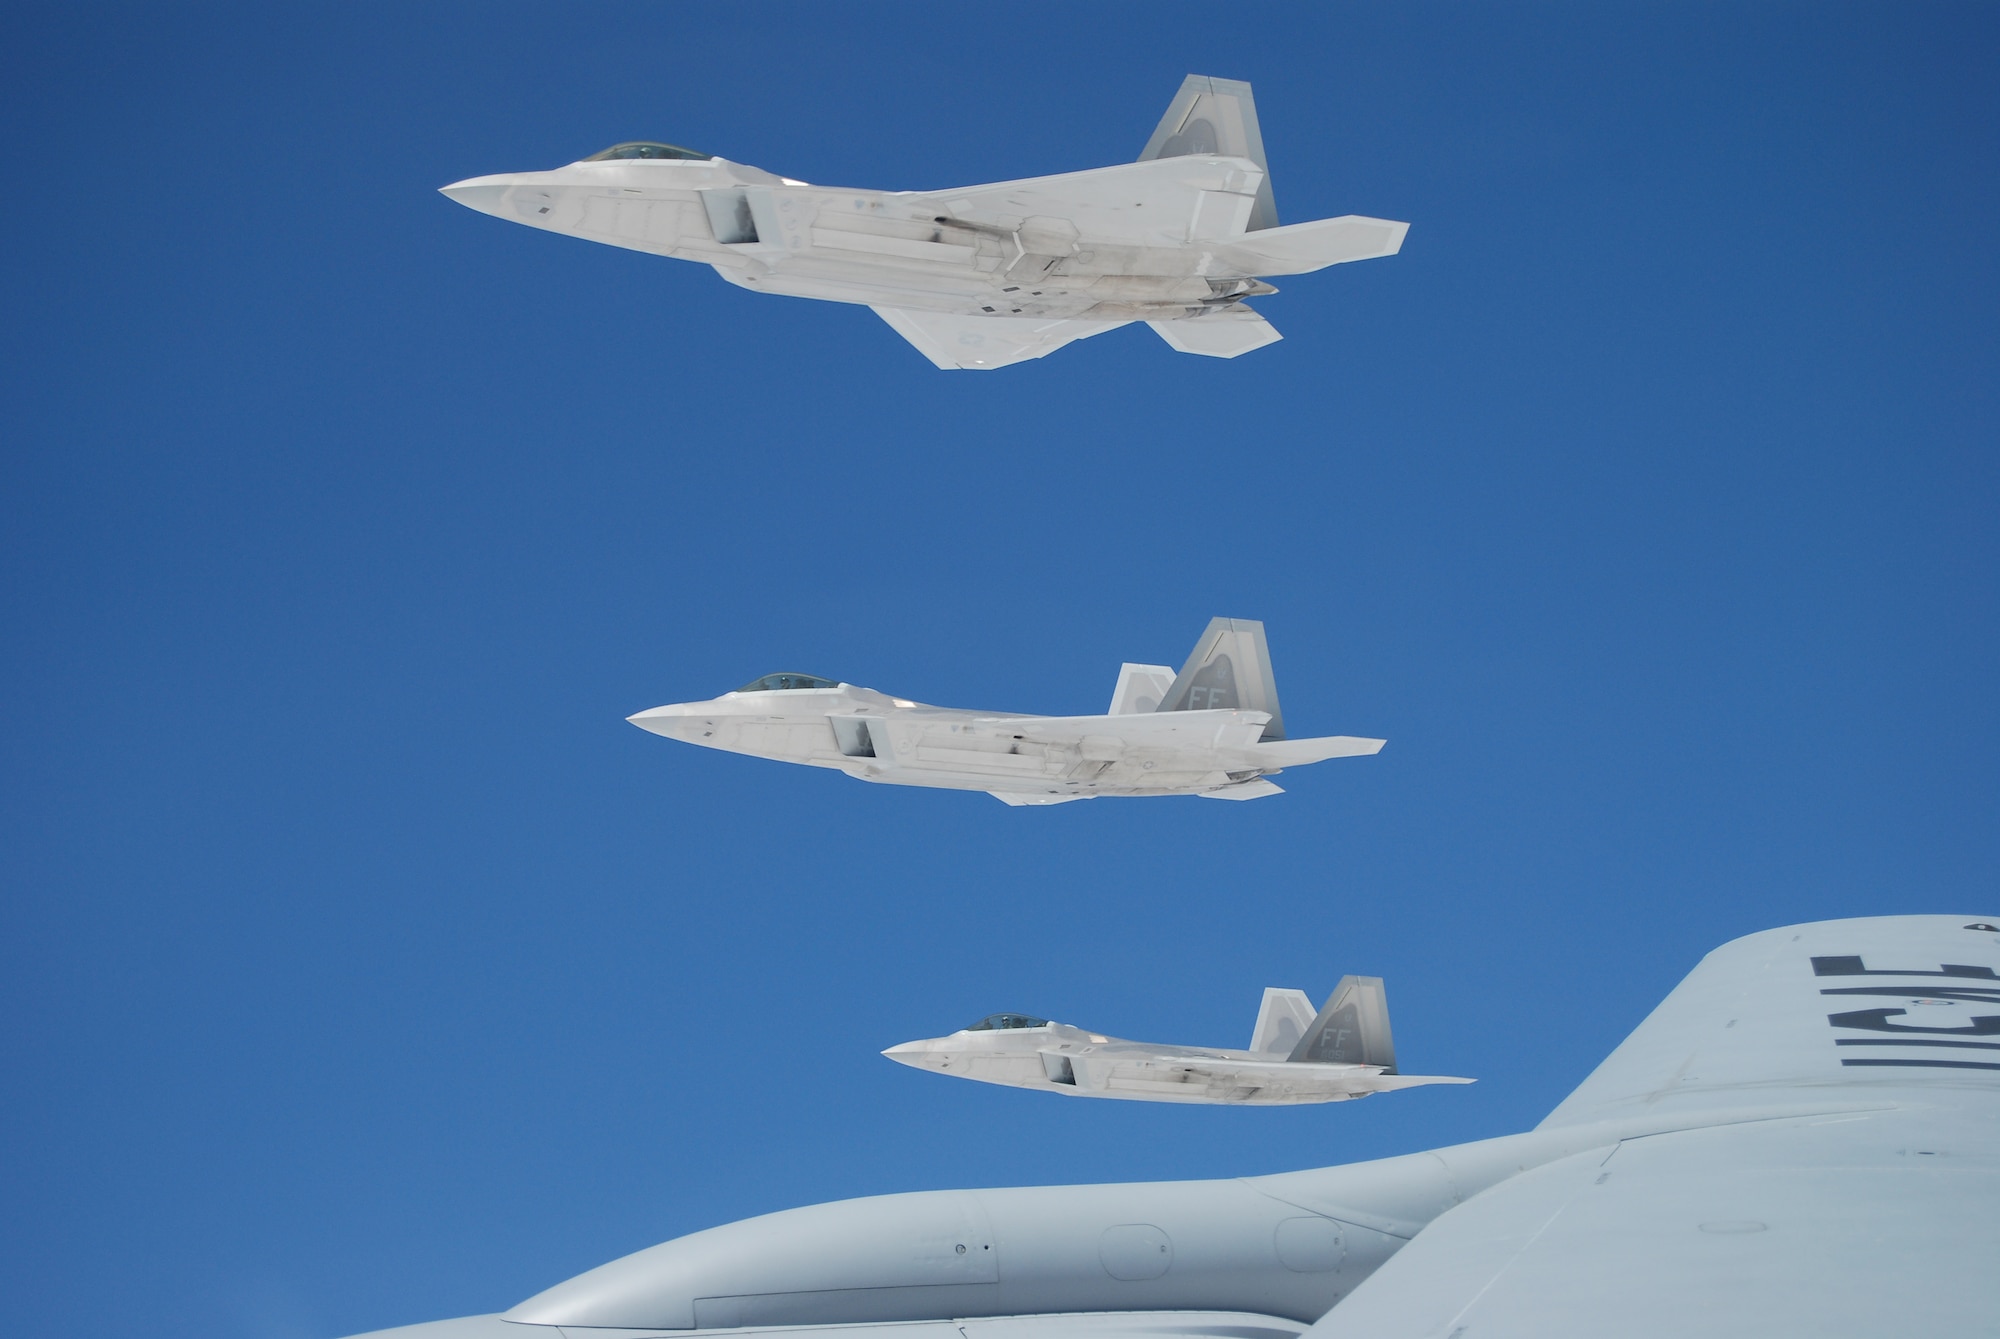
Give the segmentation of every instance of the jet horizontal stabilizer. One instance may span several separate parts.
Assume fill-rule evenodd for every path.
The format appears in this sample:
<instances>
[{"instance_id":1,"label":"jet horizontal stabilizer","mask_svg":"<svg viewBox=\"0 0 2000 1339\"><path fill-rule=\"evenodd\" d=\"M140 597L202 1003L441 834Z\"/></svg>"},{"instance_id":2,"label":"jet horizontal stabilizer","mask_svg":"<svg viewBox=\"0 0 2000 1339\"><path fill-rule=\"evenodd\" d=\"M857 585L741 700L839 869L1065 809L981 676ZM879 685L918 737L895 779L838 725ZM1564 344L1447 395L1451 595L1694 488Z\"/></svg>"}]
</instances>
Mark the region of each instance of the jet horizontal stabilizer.
<instances>
[{"instance_id":1,"label":"jet horizontal stabilizer","mask_svg":"<svg viewBox=\"0 0 2000 1339\"><path fill-rule=\"evenodd\" d=\"M989 369L1040 358L1072 342L1111 330L1127 322L1013 317L968 316L928 311L904 310L878 306L872 309L893 329L941 370Z\"/></svg>"},{"instance_id":2,"label":"jet horizontal stabilizer","mask_svg":"<svg viewBox=\"0 0 2000 1339\"><path fill-rule=\"evenodd\" d=\"M1409 228L1408 223L1358 216L1344 216L1275 228L1232 239L1222 250L1249 272L1267 276L1307 273L1338 264L1397 255Z\"/></svg>"},{"instance_id":3,"label":"jet horizontal stabilizer","mask_svg":"<svg viewBox=\"0 0 2000 1339\"><path fill-rule=\"evenodd\" d=\"M1220 789L1203 792L1201 797L1218 800L1240 801L1267 797L1284 793L1283 788L1266 779L1257 778L1252 780L1237 783Z\"/></svg>"},{"instance_id":4,"label":"jet horizontal stabilizer","mask_svg":"<svg viewBox=\"0 0 2000 1339\"><path fill-rule=\"evenodd\" d=\"M1149 326L1171 347L1182 353L1229 359L1278 341L1282 336L1257 312L1241 304L1181 320L1148 322Z\"/></svg>"},{"instance_id":5,"label":"jet horizontal stabilizer","mask_svg":"<svg viewBox=\"0 0 2000 1339\"><path fill-rule=\"evenodd\" d=\"M1309 739L1263 741L1253 746L1252 752L1266 768L1274 769L1296 765L1303 765L1339 757L1371 756L1381 751L1387 740L1350 736L1330 736Z\"/></svg>"}]
</instances>

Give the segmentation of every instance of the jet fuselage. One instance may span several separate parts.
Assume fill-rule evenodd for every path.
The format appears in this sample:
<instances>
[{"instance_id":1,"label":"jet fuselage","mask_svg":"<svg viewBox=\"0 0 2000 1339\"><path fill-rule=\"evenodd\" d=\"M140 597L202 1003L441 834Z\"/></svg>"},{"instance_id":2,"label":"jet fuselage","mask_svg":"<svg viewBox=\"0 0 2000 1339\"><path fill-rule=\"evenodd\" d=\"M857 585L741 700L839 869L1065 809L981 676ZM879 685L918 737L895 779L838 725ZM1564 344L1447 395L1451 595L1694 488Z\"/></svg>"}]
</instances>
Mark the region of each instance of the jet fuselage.
<instances>
[{"instance_id":1,"label":"jet fuselage","mask_svg":"<svg viewBox=\"0 0 2000 1339\"><path fill-rule=\"evenodd\" d=\"M928 192L818 186L670 144L634 140L555 170L471 178L443 188L452 199L495 216L622 247L708 264L730 283L758 291L869 306L938 368L988 370L1027 361L1134 321L1144 321L1176 351L1227 360L1276 342L1282 335L1243 299L1277 291L1259 277L1294 274L1397 253L1409 225L1351 214L1280 227L1250 86L1244 82L1189 75L1136 163Z\"/></svg>"},{"instance_id":2,"label":"jet fuselage","mask_svg":"<svg viewBox=\"0 0 2000 1339\"><path fill-rule=\"evenodd\" d=\"M890 308L970 315L1121 322L1186 319L1275 289L1257 277L1320 268L1326 240L1335 233L1368 254L1392 254L1407 225L1355 216L1247 234L1242 229L1265 173L1248 159L1203 155L1154 160L1083 172L935 193L819 187L720 158L584 160L556 170L471 178L443 190L470 208L533 226L649 253L713 265L721 278L757 291ZM1305 240L1297 229L1310 229L1315 249L1288 257L1283 245Z\"/></svg>"},{"instance_id":3,"label":"jet fuselage","mask_svg":"<svg viewBox=\"0 0 2000 1339\"><path fill-rule=\"evenodd\" d=\"M1285 765L1343 753L1373 753L1381 741L1337 739L1259 742L1270 713L1228 709L1085 717L1044 717L939 708L852 685L825 688L736 692L708 701L667 705L634 715L630 721L656 734L707 747L841 771L865 781L983 791L1031 804L1104 795L1150 796L1241 791Z\"/></svg>"},{"instance_id":4,"label":"jet fuselage","mask_svg":"<svg viewBox=\"0 0 2000 1339\"><path fill-rule=\"evenodd\" d=\"M884 1051L884 1056L909 1066L988 1083L1082 1096L1161 1102L1240 1105L1298 1105L1350 1100L1377 1092L1441 1082L1456 1083L1468 1080L1396 1075L1374 1065L1291 1062L1282 1057L1253 1051L1154 1044L1109 1037L1060 1023L1046 1022L1037 1027L962 1031L943 1037L904 1043Z\"/></svg>"}]
</instances>

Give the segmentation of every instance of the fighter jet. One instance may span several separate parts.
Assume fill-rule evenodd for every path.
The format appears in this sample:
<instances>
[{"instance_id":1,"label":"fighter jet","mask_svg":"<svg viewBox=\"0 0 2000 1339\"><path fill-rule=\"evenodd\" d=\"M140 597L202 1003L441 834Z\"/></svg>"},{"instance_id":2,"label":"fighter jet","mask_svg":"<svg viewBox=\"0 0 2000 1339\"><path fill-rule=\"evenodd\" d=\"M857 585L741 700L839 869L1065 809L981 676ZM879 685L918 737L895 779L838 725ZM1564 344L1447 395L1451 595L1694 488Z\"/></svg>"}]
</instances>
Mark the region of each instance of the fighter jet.
<instances>
[{"instance_id":1,"label":"fighter jet","mask_svg":"<svg viewBox=\"0 0 2000 1339\"><path fill-rule=\"evenodd\" d=\"M949 1036L903 1043L882 1054L906 1065L985 1082L1084 1096L1165 1102L1246 1105L1293 1105L1351 1100L1377 1092L1438 1083L1469 1084L1471 1079L1398 1074L1381 978L1344 976L1324 1008L1315 1013L1308 996L1299 990L1267 988L1247 1051L1157 1045L1121 1040L1024 1014L997 1013Z\"/></svg>"},{"instance_id":2,"label":"fighter jet","mask_svg":"<svg viewBox=\"0 0 2000 1339\"><path fill-rule=\"evenodd\" d=\"M1822 922L1765 931L1717 948L1533 1130L1360 1163L1225 1179L920 1191L810 1205L712 1227L604 1263L497 1313L382 1332L376 1339L549 1339L701 1333L708 1339L1435 1339L1534 1336L1538 1339L1740 1339L1992 1335L2000 1293L2000 932L1991 918L1927 915ZM1534 1038L1556 1021L1517 1017L1518 1053L1531 1073ZM1468 1009L1508 1009L1499 977L1467 993ZM1566 948L1554 944L1536 969L1562 974ZM1020 1138L1002 1122L968 1137Z\"/></svg>"},{"instance_id":3,"label":"fighter jet","mask_svg":"<svg viewBox=\"0 0 2000 1339\"><path fill-rule=\"evenodd\" d=\"M1249 84L1190 74L1136 163L985 185L898 192L816 186L672 144L628 141L556 170L469 178L441 189L461 204L501 218L634 250L708 264L726 281L753 290L869 306L939 369L990 369L1041 357L1073 341L1142 320L1178 351L1228 359L1273 342L1281 336L1244 299L1278 291L1262 279L1397 253L1409 225L1355 214L1279 227L1258 121Z\"/></svg>"},{"instance_id":4,"label":"fighter jet","mask_svg":"<svg viewBox=\"0 0 2000 1339\"><path fill-rule=\"evenodd\" d=\"M1377 753L1385 740L1344 736L1286 739L1262 622L1215 618L1177 676L1170 666L1123 664L1107 715L1060 717L989 713L929 706L834 680L801 673L769 674L714 700L660 706L627 718L648 731L703 746L843 771L856 779L894 784L984 791L1010 805L1044 805L1105 796L1195 795L1243 801L1282 792L1266 776L1288 766Z\"/></svg>"}]
</instances>

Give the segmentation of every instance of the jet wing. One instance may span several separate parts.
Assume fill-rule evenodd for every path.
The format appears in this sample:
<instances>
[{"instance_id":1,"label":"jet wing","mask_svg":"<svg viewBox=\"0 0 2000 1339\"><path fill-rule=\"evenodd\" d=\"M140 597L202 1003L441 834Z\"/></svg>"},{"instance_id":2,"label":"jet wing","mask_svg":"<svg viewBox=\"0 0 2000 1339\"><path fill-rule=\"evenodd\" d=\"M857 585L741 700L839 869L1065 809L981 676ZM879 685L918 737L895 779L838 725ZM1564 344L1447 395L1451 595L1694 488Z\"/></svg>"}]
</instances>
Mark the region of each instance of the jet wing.
<instances>
[{"instance_id":1,"label":"jet wing","mask_svg":"<svg viewBox=\"0 0 2000 1339\"><path fill-rule=\"evenodd\" d=\"M1040 358L1072 342L1111 330L1128 322L961 315L919 310L873 307L874 312L940 369L989 369Z\"/></svg>"},{"instance_id":2,"label":"jet wing","mask_svg":"<svg viewBox=\"0 0 2000 1339\"><path fill-rule=\"evenodd\" d=\"M1312 1328L1314 1339L1421 1339L1532 1334L1541 1338L1806 1335L1859 1339L1920 1328L1928 1334L1991 1333L2000 1292L1992 1265L2000 1211L2000 934L1988 921L1926 916L1826 922L1751 935L1711 954L1540 1128L1561 1133L1611 1122L1670 1131L1625 1139L1511 1177L1446 1211Z\"/></svg>"}]
</instances>

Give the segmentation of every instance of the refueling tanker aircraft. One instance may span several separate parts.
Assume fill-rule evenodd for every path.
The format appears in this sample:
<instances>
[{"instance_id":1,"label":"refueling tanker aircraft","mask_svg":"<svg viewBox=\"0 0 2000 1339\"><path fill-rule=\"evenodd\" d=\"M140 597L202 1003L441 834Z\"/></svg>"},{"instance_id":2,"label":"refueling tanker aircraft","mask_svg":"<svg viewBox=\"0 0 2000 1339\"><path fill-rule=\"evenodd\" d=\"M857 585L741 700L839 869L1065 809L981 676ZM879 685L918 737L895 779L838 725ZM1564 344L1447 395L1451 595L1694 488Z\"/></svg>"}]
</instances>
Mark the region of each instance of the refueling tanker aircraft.
<instances>
[{"instance_id":1,"label":"refueling tanker aircraft","mask_svg":"<svg viewBox=\"0 0 2000 1339\"><path fill-rule=\"evenodd\" d=\"M1281 336L1243 300L1278 291L1259 277L1297 274L1398 252L1409 224L1352 215L1279 227L1254 101L1248 83L1190 75L1136 163L1044 177L915 193L820 187L678 146L652 142L622 143L558 170L474 177L442 188L447 197L497 217L617 246L711 265L729 283L757 291L867 305L940 369L992 369L1046 355L1071 342L1142 320L1178 351L1229 359L1275 341Z\"/></svg>"},{"instance_id":2,"label":"refueling tanker aircraft","mask_svg":"<svg viewBox=\"0 0 2000 1339\"><path fill-rule=\"evenodd\" d=\"M1344 736L1286 739L1262 622L1215 618L1177 676L1170 666L1124 664L1107 715L1072 717L1027 716L933 707L817 676L792 673L770 674L717 699L656 707L627 718L647 731L707 747L832 769L865 781L988 792L1009 805L1045 805L1104 796L1198 795L1242 801L1282 793L1266 776L1288 766L1377 753L1385 740Z\"/></svg>"},{"instance_id":3,"label":"refueling tanker aircraft","mask_svg":"<svg viewBox=\"0 0 2000 1339\"><path fill-rule=\"evenodd\" d=\"M1926 915L1820 922L1757 933L1717 948L1533 1131L1357 1164L1235 1179L904 1193L797 1208L696 1232L592 1269L498 1313L380 1332L375 1339L1082 1339L1605 1339L1769 1339L1777 1334L1832 1339L1994 1334L2000 1305L2000 930L1991 919ZM1524 1047L1557 1020L1518 1019ZM1556 948L1541 969L1562 971Z\"/></svg>"},{"instance_id":4,"label":"refueling tanker aircraft","mask_svg":"<svg viewBox=\"0 0 2000 1339\"><path fill-rule=\"evenodd\" d=\"M1379 1092L1439 1083L1464 1084L1472 1079L1398 1074L1382 979L1349 975L1342 978L1325 1007L1317 1012L1301 990L1266 988L1248 1051L1134 1043L1024 1014L998 1013L948 1036L899 1044L882 1054L911 1067L987 1082L1081 1096L1168 1102L1245 1105L1292 1105L1350 1100Z\"/></svg>"}]
</instances>

